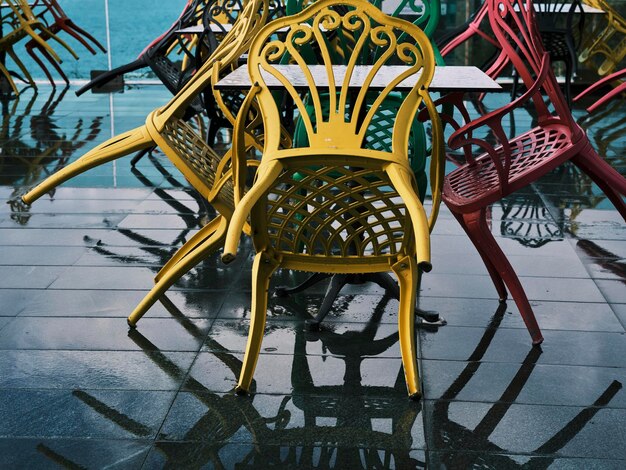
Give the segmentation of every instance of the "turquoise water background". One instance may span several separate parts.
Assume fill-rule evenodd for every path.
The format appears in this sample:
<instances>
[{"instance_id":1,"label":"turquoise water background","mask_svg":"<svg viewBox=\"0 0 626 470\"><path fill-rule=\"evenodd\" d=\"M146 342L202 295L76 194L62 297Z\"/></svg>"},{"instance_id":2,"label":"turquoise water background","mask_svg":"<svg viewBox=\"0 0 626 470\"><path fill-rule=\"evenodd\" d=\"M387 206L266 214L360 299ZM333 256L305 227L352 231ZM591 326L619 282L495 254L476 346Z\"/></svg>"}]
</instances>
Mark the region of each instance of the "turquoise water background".
<instances>
[{"instance_id":1,"label":"turquoise water background","mask_svg":"<svg viewBox=\"0 0 626 470\"><path fill-rule=\"evenodd\" d=\"M113 68L134 60L149 42L169 28L178 17L187 0L108 0L111 62ZM97 54L93 55L76 40L63 31L58 35L78 54L80 59L76 60L59 44L51 41L52 46L59 54L63 60L61 67L70 79L88 79L91 70L108 70L108 56L97 49ZM89 32L106 47L107 37L106 33L105 0L60 0L59 3L75 24ZM15 50L35 79L45 79L44 73L25 51L25 40L15 45ZM153 77L148 68L127 77L148 78ZM55 79L60 79L50 65L49 69ZM6 64L11 65L9 58Z\"/></svg>"}]
</instances>

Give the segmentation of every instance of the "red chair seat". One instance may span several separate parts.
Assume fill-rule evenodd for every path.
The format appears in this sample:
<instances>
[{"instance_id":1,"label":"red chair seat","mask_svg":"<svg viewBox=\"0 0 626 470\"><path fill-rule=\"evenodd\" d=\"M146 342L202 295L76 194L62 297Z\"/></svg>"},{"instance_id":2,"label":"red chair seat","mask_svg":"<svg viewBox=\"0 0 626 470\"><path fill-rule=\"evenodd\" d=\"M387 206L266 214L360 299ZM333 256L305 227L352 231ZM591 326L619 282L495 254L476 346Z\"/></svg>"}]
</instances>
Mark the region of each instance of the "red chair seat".
<instances>
[{"instance_id":1,"label":"red chair seat","mask_svg":"<svg viewBox=\"0 0 626 470\"><path fill-rule=\"evenodd\" d=\"M569 128L562 125L554 124L549 126L537 127L510 140L511 165L506 183L502 185L494 160L486 153L478 156L473 163L466 163L450 173L444 181L443 196L445 203L461 212L471 212L499 200L503 197L527 185L531 181L546 173L568 159L578 151L578 145L572 142L572 137ZM506 152L501 145L494 148L501 161L504 161Z\"/></svg>"}]
</instances>

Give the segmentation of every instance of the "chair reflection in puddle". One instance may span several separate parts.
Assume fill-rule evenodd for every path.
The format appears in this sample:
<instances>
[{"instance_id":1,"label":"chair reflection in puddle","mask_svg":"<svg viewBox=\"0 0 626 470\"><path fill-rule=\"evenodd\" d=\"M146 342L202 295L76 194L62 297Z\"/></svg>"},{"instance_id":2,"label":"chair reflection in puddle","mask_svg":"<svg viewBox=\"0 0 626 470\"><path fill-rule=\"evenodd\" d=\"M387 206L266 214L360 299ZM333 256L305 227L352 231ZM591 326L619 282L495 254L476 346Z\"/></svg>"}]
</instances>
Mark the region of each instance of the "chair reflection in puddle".
<instances>
[{"instance_id":1,"label":"chair reflection in puddle","mask_svg":"<svg viewBox=\"0 0 626 470\"><path fill-rule=\"evenodd\" d=\"M7 201L11 208L11 218L21 225L26 225L30 219L29 206L21 200L21 188L32 184L64 167L77 151L95 140L101 132L103 116L94 116L87 127L83 118L77 117L73 126L60 131L55 121L61 117L54 115L68 89L67 87L59 92L53 87L38 112L33 113L32 109L42 95L35 89L23 110L19 109L24 93L16 98L9 111L8 101L2 100L3 121L0 130L0 141L5 142L0 163L0 183L14 186L14 190ZM24 124L28 117L30 128L27 132ZM67 130L74 133L67 136Z\"/></svg>"},{"instance_id":2,"label":"chair reflection in puddle","mask_svg":"<svg viewBox=\"0 0 626 470\"><path fill-rule=\"evenodd\" d=\"M509 427L518 424L526 429L527 424L507 421L507 413L515 406L531 406L527 405L516 405L516 401L523 392L535 369L542 353L541 347L532 347L520 365L510 364L518 370L500 395L482 414L480 420L471 427L454 421L454 408L463 392L472 387L472 379L480 376L480 367L487 363L485 358L506 314L506 305L500 305L473 351L467 358L467 364L446 390L438 398L428 397L435 400L432 410L432 417L426 421L431 424L427 434L432 441L427 443L430 449L437 450L429 464L436 468L469 468L473 466L486 466L490 468L509 468L513 469L548 468L556 460L560 450L576 438L593 419L596 414L609 405L622 388L623 384L617 380L598 386L598 397L594 402L583 408L542 444L531 451L525 451L525 463L520 463L510 456L512 450L501 447L490 439L505 420ZM462 452L469 448L472 452Z\"/></svg>"},{"instance_id":3,"label":"chair reflection in puddle","mask_svg":"<svg viewBox=\"0 0 626 470\"><path fill-rule=\"evenodd\" d=\"M562 241L564 237L563 231L559 226L543 203L540 195L531 191L527 192L522 191L501 200L502 214L500 224L500 232L503 237L516 240L522 245L529 248L539 248L554 240Z\"/></svg>"},{"instance_id":4,"label":"chair reflection in puddle","mask_svg":"<svg viewBox=\"0 0 626 470\"><path fill-rule=\"evenodd\" d=\"M515 272L494 238L486 221L488 207L506 196L526 187L568 160L574 163L598 185L626 220L626 204L623 199L626 194L626 179L596 153L583 130L575 122L553 74L547 54L543 49L535 21L533 3L529 0L489 0L489 19L493 31L509 60L513 63L526 87L525 93L510 104L460 126L450 137L449 146L454 149L463 148L467 162L447 175L444 182L443 199L474 244L485 264L501 300L506 300L508 288L520 311L534 344L542 343L543 338L527 296ZM533 105L537 117L537 126L510 139L506 136L501 121L517 108L528 103ZM476 130L488 126L498 141L497 146L475 137ZM474 145L485 153L476 157L471 151ZM463 104L458 98L448 97L457 106L463 109Z\"/></svg>"},{"instance_id":5,"label":"chair reflection in puddle","mask_svg":"<svg viewBox=\"0 0 626 470\"><path fill-rule=\"evenodd\" d=\"M163 427L155 445L155 460L164 465L173 465L179 468L198 468L209 465L219 468L239 467L244 468L291 467L312 468L426 468L425 462L419 459L412 433L421 428L421 408L406 399L401 368L397 370L396 383L390 386L364 384L359 376L360 356L380 356L398 343L398 332L377 338L385 301L381 303L363 329L340 334L327 331L318 335L296 327L291 375L293 392L289 395L279 397L265 396L259 404L255 399L243 400L230 392L215 392L173 360L155 344L137 330L129 330L129 337L161 372L177 383L184 383L185 392L179 395L182 404L186 395L193 397L193 408L185 411L185 421L173 429L175 434L169 436L167 424ZM172 316L188 335L202 343L207 355L219 364L220 370L234 382L242 366L240 358L200 328L173 304L167 300L164 304ZM133 418L89 391L75 390L72 396L100 417L138 438L148 438L153 432L141 419ZM346 375L335 385L317 385L312 377L309 359L319 358L306 354L306 343L319 340L340 361L345 361ZM73 462L70 457L55 449L54 444L41 444L37 448L53 461ZM224 451L232 442L240 447L236 455ZM245 335L245 329L229 328L229 333ZM250 441L241 440L246 435Z\"/></svg>"}]
</instances>

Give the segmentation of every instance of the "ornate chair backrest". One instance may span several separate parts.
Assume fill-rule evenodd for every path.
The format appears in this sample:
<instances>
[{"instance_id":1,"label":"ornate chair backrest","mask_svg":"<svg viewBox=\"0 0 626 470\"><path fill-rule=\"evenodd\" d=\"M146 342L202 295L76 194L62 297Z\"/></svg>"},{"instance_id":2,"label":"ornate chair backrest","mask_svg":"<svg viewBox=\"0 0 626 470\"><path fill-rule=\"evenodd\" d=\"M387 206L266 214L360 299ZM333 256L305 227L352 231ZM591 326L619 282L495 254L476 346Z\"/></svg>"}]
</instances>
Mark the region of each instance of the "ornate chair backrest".
<instances>
[{"instance_id":1,"label":"ornate chair backrest","mask_svg":"<svg viewBox=\"0 0 626 470\"><path fill-rule=\"evenodd\" d=\"M429 94L425 88L434 74L434 57L430 43L422 31L404 21L385 15L374 6L358 0L332 1L321 0L315 3L301 13L272 22L258 34L251 46L248 64L252 81L261 87L258 98L265 122L280 122L280 111L266 82L266 77L273 76L292 98L301 115L310 147L339 149L352 148L368 148L364 138L374 115L400 82L408 78L417 77L416 85L405 97L395 118L393 153L406 154L408 126L420 101ZM355 39L352 52L344 68L345 74L342 78L333 72L333 55L329 50L327 37L341 30ZM296 89L280 64L285 55L290 56L291 63L299 65L299 72L306 82L306 86ZM375 88L375 79L380 79L382 65L408 65L390 77L385 87ZM267 127L266 152L279 149L280 135L278 126ZM364 74L363 86L356 91L348 85L352 77ZM303 51L317 49L317 64L309 64L303 56ZM370 58L372 50L378 58L370 69L359 68L365 57ZM328 86L322 89L317 86L313 77L313 71L328 81ZM306 91L314 108L312 115L308 114L302 91ZM276 37L276 32L282 28L290 28L283 39ZM336 7L347 7L342 15ZM405 35L406 39L398 43L398 38Z\"/></svg>"},{"instance_id":2,"label":"ornate chair backrest","mask_svg":"<svg viewBox=\"0 0 626 470\"><path fill-rule=\"evenodd\" d=\"M556 117L561 120L573 130L580 129L575 124L566 101L562 93L547 59L547 65L543 67L545 52L537 26L535 11L532 0L487 0L489 5L489 18L492 29L505 54L522 80L527 90L534 88L532 99L537 112L539 125ZM542 94L547 95L547 103L554 107L554 113L550 112Z\"/></svg>"},{"instance_id":3,"label":"ornate chair backrest","mask_svg":"<svg viewBox=\"0 0 626 470\"><path fill-rule=\"evenodd\" d=\"M234 24L237 18L242 11L244 2L241 0L210 0L204 10L204 13L202 21L206 29L211 27L221 30L222 33L227 33L226 29L223 25L230 24Z\"/></svg>"},{"instance_id":4,"label":"ornate chair backrest","mask_svg":"<svg viewBox=\"0 0 626 470\"><path fill-rule=\"evenodd\" d=\"M284 171L273 183L269 192L253 211L251 221L263 227L255 236L255 244L270 246L292 260L306 258L303 266L329 258L350 258L354 264L376 266L401 253L415 253L415 240L429 233L426 218L417 215L417 196L405 205L408 194L391 183L383 162L403 165L404 188L418 192L408 162L408 140L414 116L420 103L425 103L433 120L433 141L441 142L441 126L428 94L428 86L434 74L434 53L426 34L411 23L385 15L373 5L359 0L319 0L299 14L274 21L261 30L252 43L248 59L248 66L265 126L265 137L262 164L278 159L286 165ZM299 111L308 137L306 146L283 150L280 146L280 107L275 98L273 80L288 93ZM388 116L393 132L391 147L388 151L370 147L367 137L370 125L388 97L398 98L397 85L408 79L416 84L404 94L395 114ZM336 34L341 28L355 39L353 53L341 71L334 69L327 35ZM367 48L378 49L376 63L366 68L359 68L359 59ZM309 45L318 50L318 64L307 63L302 53ZM287 54L296 70L291 76L282 59ZM363 81L359 88L350 87L348 83L361 74ZM433 161L440 161L439 144L433 146ZM436 217L438 197L434 195L431 221ZM289 28L284 36L278 37L275 33L282 28ZM305 86L293 86L299 77L304 80ZM264 176L253 187L268 183ZM417 223L421 236L413 234ZM390 70L381 68L387 65L398 66ZM422 257L424 245L418 244ZM328 86L318 86L326 79ZM269 201L266 209L262 201Z\"/></svg>"}]
</instances>

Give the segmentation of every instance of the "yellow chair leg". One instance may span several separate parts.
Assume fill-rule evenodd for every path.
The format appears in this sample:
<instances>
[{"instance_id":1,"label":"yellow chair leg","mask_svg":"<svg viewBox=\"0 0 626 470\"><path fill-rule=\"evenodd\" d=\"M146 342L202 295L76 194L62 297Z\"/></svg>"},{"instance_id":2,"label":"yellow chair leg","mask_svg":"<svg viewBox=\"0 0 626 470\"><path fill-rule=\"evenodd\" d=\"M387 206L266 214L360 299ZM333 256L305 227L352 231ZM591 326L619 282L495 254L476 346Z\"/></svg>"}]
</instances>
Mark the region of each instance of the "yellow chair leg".
<instances>
[{"instance_id":1,"label":"yellow chair leg","mask_svg":"<svg viewBox=\"0 0 626 470\"><path fill-rule=\"evenodd\" d=\"M20 59L18 55L14 52L13 48L9 48L7 53L18 67L24 76L29 85L35 86L34 81L28 70Z\"/></svg>"},{"instance_id":2,"label":"yellow chair leg","mask_svg":"<svg viewBox=\"0 0 626 470\"><path fill-rule=\"evenodd\" d=\"M270 277L279 265L279 262L267 252L258 252L254 259L252 275L253 275L251 316L247 345L243 361L242 370L240 375L238 384L235 390L237 394L245 394L249 392L250 387L260 351L265 326L267 309L267 300Z\"/></svg>"},{"instance_id":3,"label":"yellow chair leg","mask_svg":"<svg viewBox=\"0 0 626 470\"><path fill-rule=\"evenodd\" d=\"M392 269L399 279L400 300L398 320L399 336L402 360L409 397L413 399L419 399L421 395L417 362L417 353L415 337L415 315L414 311L415 307L418 272L416 261L414 257L406 256L392 266Z\"/></svg>"},{"instance_id":4,"label":"yellow chair leg","mask_svg":"<svg viewBox=\"0 0 626 470\"><path fill-rule=\"evenodd\" d=\"M12 89L16 95L19 95L19 92L13 80L8 71L1 62L0 64L0 72L5 76L7 81Z\"/></svg>"},{"instance_id":5,"label":"yellow chair leg","mask_svg":"<svg viewBox=\"0 0 626 470\"><path fill-rule=\"evenodd\" d=\"M75 176L95 167L113 160L125 155L153 146L153 140L144 125L115 137L99 145L78 159L61 170L52 175L23 196L22 199L26 204L30 204L37 199L54 188Z\"/></svg>"},{"instance_id":6,"label":"yellow chair leg","mask_svg":"<svg viewBox=\"0 0 626 470\"><path fill-rule=\"evenodd\" d=\"M134 328L139 320L167 289L172 285L192 268L216 251L223 243L227 226L226 220L222 219L222 222L218 228L210 237L204 240L199 246L196 242L192 252L186 248L187 243L180 248L188 251L188 255L179 260L179 262L170 267L162 276L156 284L137 306L127 319L129 326Z\"/></svg>"},{"instance_id":7,"label":"yellow chair leg","mask_svg":"<svg viewBox=\"0 0 626 470\"><path fill-rule=\"evenodd\" d=\"M174 268L180 261L202 244L205 240L213 235L224 222L224 218L219 214L217 217L211 220L208 224L203 227L180 247L155 276L155 282L158 282L169 270Z\"/></svg>"}]
</instances>

